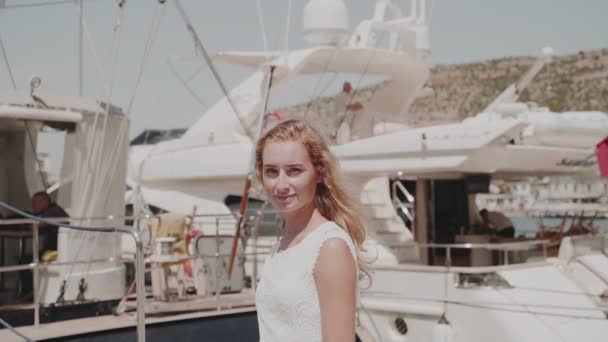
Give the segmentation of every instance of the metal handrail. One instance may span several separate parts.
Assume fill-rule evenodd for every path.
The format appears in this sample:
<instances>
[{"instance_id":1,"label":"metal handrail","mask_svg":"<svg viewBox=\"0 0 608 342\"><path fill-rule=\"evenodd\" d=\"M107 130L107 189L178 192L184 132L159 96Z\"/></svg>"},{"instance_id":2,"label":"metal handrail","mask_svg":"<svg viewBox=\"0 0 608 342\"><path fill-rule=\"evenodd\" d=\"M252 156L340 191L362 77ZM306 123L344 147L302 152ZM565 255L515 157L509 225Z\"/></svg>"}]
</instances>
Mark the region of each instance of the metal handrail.
<instances>
[{"instance_id":1,"label":"metal handrail","mask_svg":"<svg viewBox=\"0 0 608 342\"><path fill-rule=\"evenodd\" d=\"M136 274L137 308L137 338L138 342L145 342L145 294L144 273L145 269L142 239L138 231L129 226L106 227L86 227L69 224L58 223L48 219L35 216L25 212L0 200L0 206L14 213L38 222L33 224L34 244L33 249L34 263L38 264L38 224L43 223L49 225L75 230L106 233L119 233L128 234L132 236L135 242L136 248L136 261L135 270ZM39 300L37 296L39 286L37 276L38 266L34 267L34 291L35 319L36 325L39 321Z\"/></svg>"},{"instance_id":2,"label":"metal handrail","mask_svg":"<svg viewBox=\"0 0 608 342\"><path fill-rule=\"evenodd\" d=\"M452 249L468 249L466 250L482 249L490 251L500 251L504 252L504 259L505 265L508 264L508 253L511 252L526 250L532 250L534 246L541 246L543 251L543 257L547 259L547 247L551 242L547 240L534 240L532 241L521 241L501 243L421 243L413 241L411 244L398 243L400 244L389 244L388 247L395 248L417 247L428 248L437 248L446 250L446 255L445 266L451 266L451 253Z\"/></svg>"},{"instance_id":3,"label":"metal handrail","mask_svg":"<svg viewBox=\"0 0 608 342\"><path fill-rule=\"evenodd\" d=\"M504 249L515 251L522 249L515 249L517 247L527 247L539 245L545 245L550 243L546 240L535 240L533 241L521 241L501 243L419 243L417 244L423 247L438 248L449 248L470 249L474 249L479 248L491 250L506 250ZM513 247L514 249L509 249L509 247Z\"/></svg>"},{"instance_id":4,"label":"metal handrail","mask_svg":"<svg viewBox=\"0 0 608 342\"><path fill-rule=\"evenodd\" d=\"M25 335L21 333L12 326L7 322L0 318L0 324L2 325L16 335L28 342L33 342L34 340Z\"/></svg>"},{"instance_id":5,"label":"metal handrail","mask_svg":"<svg viewBox=\"0 0 608 342\"><path fill-rule=\"evenodd\" d=\"M413 208L414 198L409 192L403 185L400 181L396 181L392 183L392 201L394 206L398 206L400 210L404 213L411 222L414 222L414 215L409 210ZM397 191L398 190L405 196L407 201L408 206L402 201L400 200ZM410 229L410 227L406 227L413 233L415 229Z\"/></svg>"},{"instance_id":6,"label":"metal handrail","mask_svg":"<svg viewBox=\"0 0 608 342\"><path fill-rule=\"evenodd\" d=\"M393 194L397 194L396 193L397 188L404 194L406 198L410 203L414 202L414 198L409 192L403 185L400 181L396 181L392 183L393 189Z\"/></svg>"},{"instance_id":7,"label":"metal handrail","mask_svg":"<svg viewBox=\"0 0 608 342\"><path fill-rule=\"evenodd\" d=\"M107 215L109 216L85 217L70 217L50 218L46 218L47 222L62 223L67 223L71 221L85 220L90 221L98 221L115 219L128 220L134 220L138 218L137 216L121 216ZM187 217L202 218L207 218L214 219L218 217L223 218L235 219L233 214L198 214L194 215L183 215ZM22 224L31 223L31 219L16 219L13 218L9 219L0 219L0 225L18 224ZM143 217L147 219L154 218L158 218L163 214L159 214L153 215L148 214Z\"/></svg>"}]
</instances>

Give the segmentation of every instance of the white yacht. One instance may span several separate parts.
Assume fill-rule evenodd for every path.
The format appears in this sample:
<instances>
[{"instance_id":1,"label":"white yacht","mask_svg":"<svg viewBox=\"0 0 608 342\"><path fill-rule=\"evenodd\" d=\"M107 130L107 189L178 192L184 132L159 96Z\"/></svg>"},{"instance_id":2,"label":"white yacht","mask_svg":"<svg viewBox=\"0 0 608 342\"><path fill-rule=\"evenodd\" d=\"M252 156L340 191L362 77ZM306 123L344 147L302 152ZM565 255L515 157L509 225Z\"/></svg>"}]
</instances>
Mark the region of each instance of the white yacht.
<instances>
[{"instance_id":1,"label":"white yacht","mask_svg":"<svg viewBox=\"0 0 608 342\"><path fill-rule=\"evenodd\" d=\"M217 60L253 67L253 74L212 107L180 138L167 141L139 150L131 173L145 202L165 210L186 214L194 207L202 215L231 213L226 198L241 196L252 146L248 132L253 129L265 100L265 89L272 65L275 71L267 97L272 98L296 76L322 73L373 73L385 79L364 104L366 114L377 119L377 125L367 136L333 147L354 193L358 195L368 223L368 250L375 258L373 284L363 293L359 309L362 338L369 341L484 341L490 339L501 341L574 340L601 341L608 332L606 292L608 288L608 262L605 236L567 238L556 245L549 240L496 242L489 235L475 234L477 210L473 195L488 191L490 179L563 174L593 175L598 173L592 147L605 136L608 122L605 113L552 113L545 109L535 109L517 102L517 95L547 60L543 55L520 82L510 87L480 114L463 122L411 129L399 125L413 99L421 93L428 74L428 32L425 1L413 1L409 16L403 17L393 1L377 1L373 18L360 22L344 46L337 44L336 33L347 32L343 26L344 6L338 1L326 1L325 15L341 19L317 24L308 15L322 6L319 1L310 1L304 19L305 33L314 47L292 51L264 52L223 52L212 55ZM388 49L377 46L374 36L387 32L391 40Z\"/></svg>"},{"instance_id":2,"label":"white yacht","mask_svg":"<svg viewBox=\"0 0 608 342\"><path fill-rule=\"evenodd\" d=\"M227 247L236 222L231 205L239 202L248 173L254 127L259 124L268 98L275 98L298 76L332 73L373 74L383 79L364 104L366 115L378 121L356 140L332 147L368 220L368 257L373 258L373 283L363 291L358 309L359 319L358 335L364 341L536 341L540 340L603 341L608 334L608 262L605 236L563 238L558 250L546 241L513 241L496 244L490 236L476 233L474 194L487 191L491 178L547 174L597 174L590 144L605 137L604 121L572 129L568 125L544 126L541 117L554 121L566 115L547 112L538 115L517 103L518 85L512 86L481 114L464 122L403 130L402 120L414 98L425 93L424 85L429 75L429 32L426 0L413 0L406 16L393 0L377 0L372 18L361 21L350 33L346 8L342 0L310 0L304 10L304 34L311 47L291 51L223 52L210 55L213 59L252 67L255 72L209 109L198 121L178 138L132 148L127 183L131 190L140 235L156 236L146 261L151 267L152 298L136 312L147 314L146 331L151 340L172 338L253 341L258 339L252 292L242 286L243 269L237 269L237 278L221 278ZM93 285L86 278L93 266L85 266L81 273L67 272L46 280L49 307L57 307L57 296L76 302L82 292L88 301L117 301L127 291L120 259L140 250L126 238L106 245L104 238L91 238L86 246L64 234L58 255L68 255L84 245L87 256L105 259L95 277L114 276ZM133 302L121 301L116 315L85 318L18 328L16 332L34 339L84 340L92 337L101 340L134 339ZM115 196L114 187L125 189L126 183L107 176L125 171L123 155L127 140L98 135L104 144L77 145L105 151L104 143L116 143L108 156L119 161L97 169L86 160L83 165L86 171L102 172L97 180L85 172L80 178L62 176L59 183L82 184L65 205L84 206L87 210L70 212L71 216L112 215L116 211L95 211L98 204L123 206L123 196L74 202L79 188L88 196ZM166 214L148 222L140 217L142 203L173 213L193 216L192 224L203 224L204 236L187 235L183 241L194 241L180 250L175 241L182 236L186 220ZM240 257L254 253L248 272L255 289L260 242L253 235ZM585 140L566 146L550 138L564 130ZM86 108L58 104L54 110L72 108L84 118ZM0 331L1 340L19 339L12 331ZM254 189L249 196L262 207L264 198ZM34 100L26 96L7 112ZM260 240L271 241L277 232L270 230ZM97 103L92 113L103 113L107 106ZM91 292L79 284L83 277L88 286L100 286ZM185 286L186 273L192 280L192 287ZM388 44L381 45L380 35L386 35ZM121 129L106 133L125 134ZM193 287L197 295L186 293Z\"/></svg>"}]
</instances>

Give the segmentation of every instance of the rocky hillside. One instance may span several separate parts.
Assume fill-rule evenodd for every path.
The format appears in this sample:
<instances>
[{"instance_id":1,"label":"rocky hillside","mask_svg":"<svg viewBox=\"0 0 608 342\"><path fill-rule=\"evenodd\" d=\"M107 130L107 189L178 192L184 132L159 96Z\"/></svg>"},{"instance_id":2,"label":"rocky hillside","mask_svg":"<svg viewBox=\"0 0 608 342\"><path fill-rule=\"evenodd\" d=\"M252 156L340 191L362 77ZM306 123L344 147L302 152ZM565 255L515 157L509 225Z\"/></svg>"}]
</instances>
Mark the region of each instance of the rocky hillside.
<instances>
[{"instance_id":1,"label":"rocky hillside","mask_svg":"<svg viewBox=\"0 0 608 342\"><path fill-rule=\"evenodd\" d=\"M433 68L426 87L434 88L432 94L416 99L410 108L408 116L401 122L413 127L456 122L480 112L497 96L511 84L519 80L535 61L534 57L511 57L468 64L450 65L440 65ZM522 93L519 100L523 102L533 102L539 106L545 106L555 112L572 111L600 111L608 113L608 48L590 51L582 51L574 55L554 56L551 62L547 63ZM310 102L298 104L282 109L288 117L307 119L332 140L336 127L334 108L332 96L324 96ZM370 86L356 90L353 101L365 104L373 94L377 86Z\"/></svg>"},{"instance_id":2,"label":"rocky hillside","mask_svg":"<svg viewBox=\"0 0 608 342\"><path fill-rule=\"evenodd\" d=\"M478 113L509 85L519 79L535 61L532 57L513 57L486 61L477 63L454 65L439 65L432 69L428 85L436 91L434 95L417 99L409 112L421 120L417 123L446 119L458 120ZM534 79L520 97L520 101L532 101L541 106L547 106L553 111L594 110L608 112L608 48L599 50L583 51L573 55L555 56Z\"/></svg>"}]
</instances>

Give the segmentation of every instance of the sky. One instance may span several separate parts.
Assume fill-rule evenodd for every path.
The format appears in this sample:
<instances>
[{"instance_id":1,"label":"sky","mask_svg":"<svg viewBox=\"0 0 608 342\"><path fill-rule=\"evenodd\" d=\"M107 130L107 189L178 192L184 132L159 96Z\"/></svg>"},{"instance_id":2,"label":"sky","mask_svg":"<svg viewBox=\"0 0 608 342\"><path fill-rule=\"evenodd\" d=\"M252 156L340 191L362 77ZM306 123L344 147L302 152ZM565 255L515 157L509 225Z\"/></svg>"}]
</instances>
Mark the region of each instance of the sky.
<instances>
[{"instance_id":1,"label":"sky","mask_svg":"<svg viewBox=\"0 0 608 342\"><path fill-rule=\"evenodd\" d=\"M431 9L431 59L434 64L464 63L508 56L538 55L543 46L552 46L557 55L608 47L608 1L602 0L436 0L428 2ZM0 32L18 89L29 90L29 81L34 74L42 78L41 92L65 95L79 95L78 7L71 2L62 5L1 9L0 14ZM307 0L181 0L203 43L209 51L228 50L264 50L257 4L261 7L268 49L299 48L306 46L301 35L302 10ZM131 118L130 136L134 137L144 129L190 127L202 114L206 108L191 96L170 71L167 60L173 57L194 56L194 44L173 4L168 0L163 7L159 29L133 103ZM125 7L114 79L110 101L126 109L132 97L150 30L159 6L157 0L128 0ZM112 48L116 15L115 0L84 0L84 17L93 44L84 44L84 96L106 100L108 96L101 84L94 56L98 59L106 79L110 79ZM220 96L220 90L208 69L203 69L190 84L206 105L212 105ZM344 0L349 10L351 29L362 19L371 17L375 0ZM247 68L219 65L220 75L230 89L247 76ZM186 77L198 69L202 63L193 59L176 63L176 68ZM11 91L12 87L4 61L0 58L0 91ZM50 0L0 0L8 5L48 2ZM405 9L409 8L409 1L395 1ZM289 8L292 18L287 21ZM312 89L302 89L305 94Z\"/></svg>"}]
</instances>

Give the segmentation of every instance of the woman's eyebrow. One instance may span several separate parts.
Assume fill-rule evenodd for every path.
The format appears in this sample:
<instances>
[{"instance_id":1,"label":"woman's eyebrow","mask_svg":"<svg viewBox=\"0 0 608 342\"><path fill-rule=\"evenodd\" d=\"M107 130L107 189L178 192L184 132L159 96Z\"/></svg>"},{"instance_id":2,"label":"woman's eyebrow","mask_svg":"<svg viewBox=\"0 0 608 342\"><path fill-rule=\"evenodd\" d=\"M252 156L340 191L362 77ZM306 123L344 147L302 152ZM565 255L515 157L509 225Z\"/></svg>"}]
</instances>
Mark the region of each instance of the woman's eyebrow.
<instances>
[{"instance_id":1,"label":"woman's eyebrow","mask_svg":"<svg viewBox=\"0 0 608 342\"><path fill-rule=\"evenodd\" d=\"M283 167L304 167L304 164L300 163L294 163L292 164L288 164ZM274 164L265 164L264 163L263 168L267 168L271 167L273 168L277 168L278 166Z\"/></svg>"}]
</instances>

